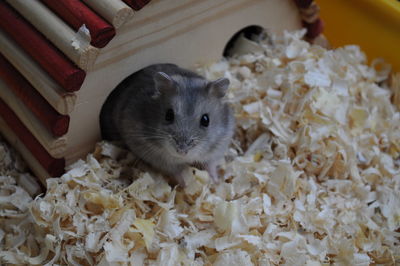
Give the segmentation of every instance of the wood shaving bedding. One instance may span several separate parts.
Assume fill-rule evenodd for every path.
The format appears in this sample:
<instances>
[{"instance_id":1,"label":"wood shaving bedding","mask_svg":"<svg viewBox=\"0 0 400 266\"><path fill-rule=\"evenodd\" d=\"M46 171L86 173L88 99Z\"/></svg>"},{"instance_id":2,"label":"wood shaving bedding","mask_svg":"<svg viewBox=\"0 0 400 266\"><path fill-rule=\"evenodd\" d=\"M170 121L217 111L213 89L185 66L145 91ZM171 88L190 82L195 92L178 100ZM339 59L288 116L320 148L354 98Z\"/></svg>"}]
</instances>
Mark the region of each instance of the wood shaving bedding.
<instances>
[{"instance_id":1,"label":"wood shaving bedding","mask_svg":"<svg viewBox=\"0 0 400 266\"><path fill-rule=\"evenodd\" d=\"M209 79L225 76L231 80L231 86L228 98L235 110L237 125L235 139L220 170L223 182L209 185L208 173L195 169L186 177L188 186L183 189L171 188L162 177L149 173L141 173L132 167L135 161L131 154L106 142L98 143L94 153L70 166L67 173L61 177L48 180L46 194L33 200L25 190L16 184L10 173L2 171L0 179L0 262L14 264L51 265L262 265L368 265L372 264L393 265L400 263L400 174L399 170L400 138L400 113L391 102L392 96L398 96L398 89L392 91L387 84L390 68L379 60L367 67L365 56L356 45L330 50L301 41L304 31L275 36L260 44L257 53L234 56L198 70ZM9 156L0 148L0 156Z\"/></svg>"}]
</instances>

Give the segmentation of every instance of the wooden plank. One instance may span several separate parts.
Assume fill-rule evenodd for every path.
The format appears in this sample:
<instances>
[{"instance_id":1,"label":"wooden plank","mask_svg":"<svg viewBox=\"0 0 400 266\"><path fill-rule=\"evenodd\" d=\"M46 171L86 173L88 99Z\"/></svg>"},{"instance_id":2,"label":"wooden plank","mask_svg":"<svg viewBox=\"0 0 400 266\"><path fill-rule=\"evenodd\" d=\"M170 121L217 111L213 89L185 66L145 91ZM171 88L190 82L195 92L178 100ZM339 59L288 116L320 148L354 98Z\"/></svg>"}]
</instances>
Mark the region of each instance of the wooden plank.
<instances>
[{"instance_id":1,"label":"wooden plank","mask_svg":"<svg viewBox=\"0 0 400 266\"><path fill-rule=\"evenodd\" d=\"M81 69L80 69L61 52L45 37L11 7L6 2L0 2L0 27L5 32L21 47L59 84L67 91L74 91L79 90L84 80L86 73Z\"/></svg>"},{"instance_id":2,"label":"wooden plank","mask_svg":"<svg viewBox=\"0 0 400 266\"><path fill-rule=\"evenodd\" d=\"M61 175L64 171L65 163L65 159L56 159L51 156L41 145L21 121L2 99L0 99L0 115L5 122L12 131L31 153L37 160L42 167L48 172L50 176L57 176Z\"/></svg>"},{"instance_id":3,"label":"wooden plank","mask_svg":"<svg viewBox=\"0 0 400 266\"><path fill-rule=\"evenodd\" d=\"M130 19L133 14L133 10L123 2L119 0L82 0L84 2L113 25L116 29L120 27L124 24Z\"/></svg>"},{"instance_id":4,"label":"wooden plank","mask_svg":"<svg viewBox=\"0 0 400 266\"><path fill-rule=\"evenodd\" d=\"M17 10L21 14L38 30L43 34L58 48L76 64L84 70L89 70L93 65L99 52L99 50L88 43L77 40L77 34L57 16L37 0L7 0L7 2Z\"/></svg>"},{"instance_id":5,"label":"wooden plank","mask_svg":"<svg viewBox=\"0 0 400 266\"><path fill-rule=\"evenodd\" d=\"M281 32L285 29L292 30L301 27L300 17L297 8L292 0L283 1L279 0L205 0L201 1L193 0L172 0L168 1L152 1L145 9L138 13L122 28L113 42L102 51L96 62L94 70L104 67L109 64L113 64L141 54L147 50L163 43L163 51L168 51L160 55L164 57L174 57L188 65L192 66L196 63L208 63L221 57L226 44L235 33L246 26L257 25L274 32ZM183 56L179 53L183 50L174 48L182 46L180 42L184 42L184 51L190 50L191 54ZM194 37L197 42L184 40L180 37L182 35ZM198 49L204 45L213 49ZM207 34L202 33L202 28L207 28ZM150 56L149 60L157 59L157 56ZM288 17L284 22L280 17ZM198 38L200 30L202 35Z\"/></svg>"},{"instance_id":6,"label":"wooden plank","mask_svg":"<svg viewBox=\"0 0 400 266\"><path fill-rule=\"evenodd\" d=\"M32 154L21 141L17 136L10 128L4 120L0 117L0 132L8 142L11 145L17 150L24 160L35 176L40 180L42 184L46 186L46 179L51 177L49 174Z\"/></svg>"},{"instance_id":7,"label":"wooden plank","mask_svg":"<svg viewBox=\"0 0 400 266\"><path fill-rule=\"evenodd\" d=\"M114 27L103 19L83 3L79 0L39 0L42 2L49 8L54 12L76 31L84 24L89 29L91 38L91 44L95 47L99 48L103 48L115 35L115 31Z\"/></svg>"},{"instance_id":8,"label":"wooden plank","mask_svg":"<svg viewBox=\"0 0 400 266\"><path fill-rule=\"evenodd\" d=\"M8 87L4 81L0 78L0 97L8 106L15 114L25 126L43 147L52 157L57 158L62 158L65 152L67 144L67 140L65 136L55 138L51 134L43 125L33 114L21 101Z\"/></svg>"},{"instance_id":9,"label":"wooden plank","mask_svg":"<svg viewBox=\"0 0 400 266\"><path fill-rule=\"evenodd\" d=\"M47 101L58 112L65 115L71 113L75 105L77 96L73 93L67 93L52 79L48 75L39 65L35 62L11 40L2 32L0 30L0 49L3 55L29 82Z\"/></svg>"},{"instance_id":10,"label":"wooden plank","mask_svg":"<svg viewBox=\"0 0 400 266\"><path fill-rule=\"evenodd\" d=\"M41 122L54 136L60 136L65 135L68 129L69 121L69 116L60 114L53 108L49 104L29 83L1 54L0 56L0 77L4 80L8 87Z\"/></svg>"}]
</instances>

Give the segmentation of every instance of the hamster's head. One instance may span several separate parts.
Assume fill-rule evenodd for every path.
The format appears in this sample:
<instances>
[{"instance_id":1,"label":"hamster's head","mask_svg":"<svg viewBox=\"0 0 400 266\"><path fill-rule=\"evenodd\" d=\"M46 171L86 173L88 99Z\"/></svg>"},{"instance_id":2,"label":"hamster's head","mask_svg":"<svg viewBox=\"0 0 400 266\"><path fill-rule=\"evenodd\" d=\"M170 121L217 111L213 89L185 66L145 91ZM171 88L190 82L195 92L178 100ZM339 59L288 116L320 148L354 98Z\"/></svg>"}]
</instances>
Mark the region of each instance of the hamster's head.
<instances>
[{"instance_id":1,"label":"hamster's head","mask_svg":"<svg viewBox=\"0 0 400 266\"><path fill-rule=\"evenodd\" d=\"M210 82L199 76L189 77L178 75L168 75L162 72L157 72L154 76L155 91L151 97L151 110L156 110L152 116L153 121L151 121L154 131L149 133L154 135L154 144L169 156L175 160L187 163L200 162L208 160L213 154L217 153L222 155L230 141L233 134L234 122L232 111L228 104L225 102L224 97L229 85L229 80L225 78L221 78Z\"/></svg>"}]
</instances>

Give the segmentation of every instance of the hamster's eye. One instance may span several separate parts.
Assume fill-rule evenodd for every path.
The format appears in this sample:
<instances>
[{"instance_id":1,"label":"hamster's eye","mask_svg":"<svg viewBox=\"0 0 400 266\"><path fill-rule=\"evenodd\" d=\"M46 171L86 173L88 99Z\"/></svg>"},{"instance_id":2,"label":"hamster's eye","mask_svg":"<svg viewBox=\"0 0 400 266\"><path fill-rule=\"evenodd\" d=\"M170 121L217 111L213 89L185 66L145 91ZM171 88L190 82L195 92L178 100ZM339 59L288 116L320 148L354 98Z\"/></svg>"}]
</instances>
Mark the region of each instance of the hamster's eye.
<instances>
[{"instance_id":1,"label":"hamster's eye","mask_svg":"<svg viewBox=\"0 0 400 266\"><path fill-rule=\"evenodd\" d=\"M172 109L168 109L166 112L165 119L167 122L172 123L174 120L174 111Z\"/></svg>"},{"instance_id":2,"label":"hamster's eye","mask_svg":"<svg viewBox=\"0 0 400 266\"><path fill-rule=\"evenodd\" d=\"M208 127L210 121L209 118L208 114L203 114L200 121L201 126L206 127Z\"/></svg>"}]
</instances>

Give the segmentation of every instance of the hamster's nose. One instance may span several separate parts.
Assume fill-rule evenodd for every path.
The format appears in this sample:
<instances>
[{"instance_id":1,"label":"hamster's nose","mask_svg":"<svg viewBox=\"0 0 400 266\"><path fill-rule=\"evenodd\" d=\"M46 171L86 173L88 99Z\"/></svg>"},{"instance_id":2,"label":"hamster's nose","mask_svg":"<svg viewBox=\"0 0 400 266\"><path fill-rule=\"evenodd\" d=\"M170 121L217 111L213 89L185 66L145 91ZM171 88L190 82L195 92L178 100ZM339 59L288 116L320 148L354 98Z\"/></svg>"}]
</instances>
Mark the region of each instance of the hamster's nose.
<instances>
[{"instance_id":1,"label":"hamster's nose","mask_svg":"<svg viewBox=\"0 0 400 266\"><path fill-rule=\"evenodd\" d=\"M176 150L178 154L185 155L187 154L189 149L188 149L187 145L183 144L178 145L176 146Z\"/></svg>"},{"instance_id":2,"label":"hamster's nose","mask_svg":"<svg viewBox=\"0 0 400 266\"><path fill-rule=\"evenodd\" d=\"M187 139L185 140L175 140L176 142L176 150L179 154L186 155L193 145L194 141L193 139Z\"/></svg>"}]
</instances>

